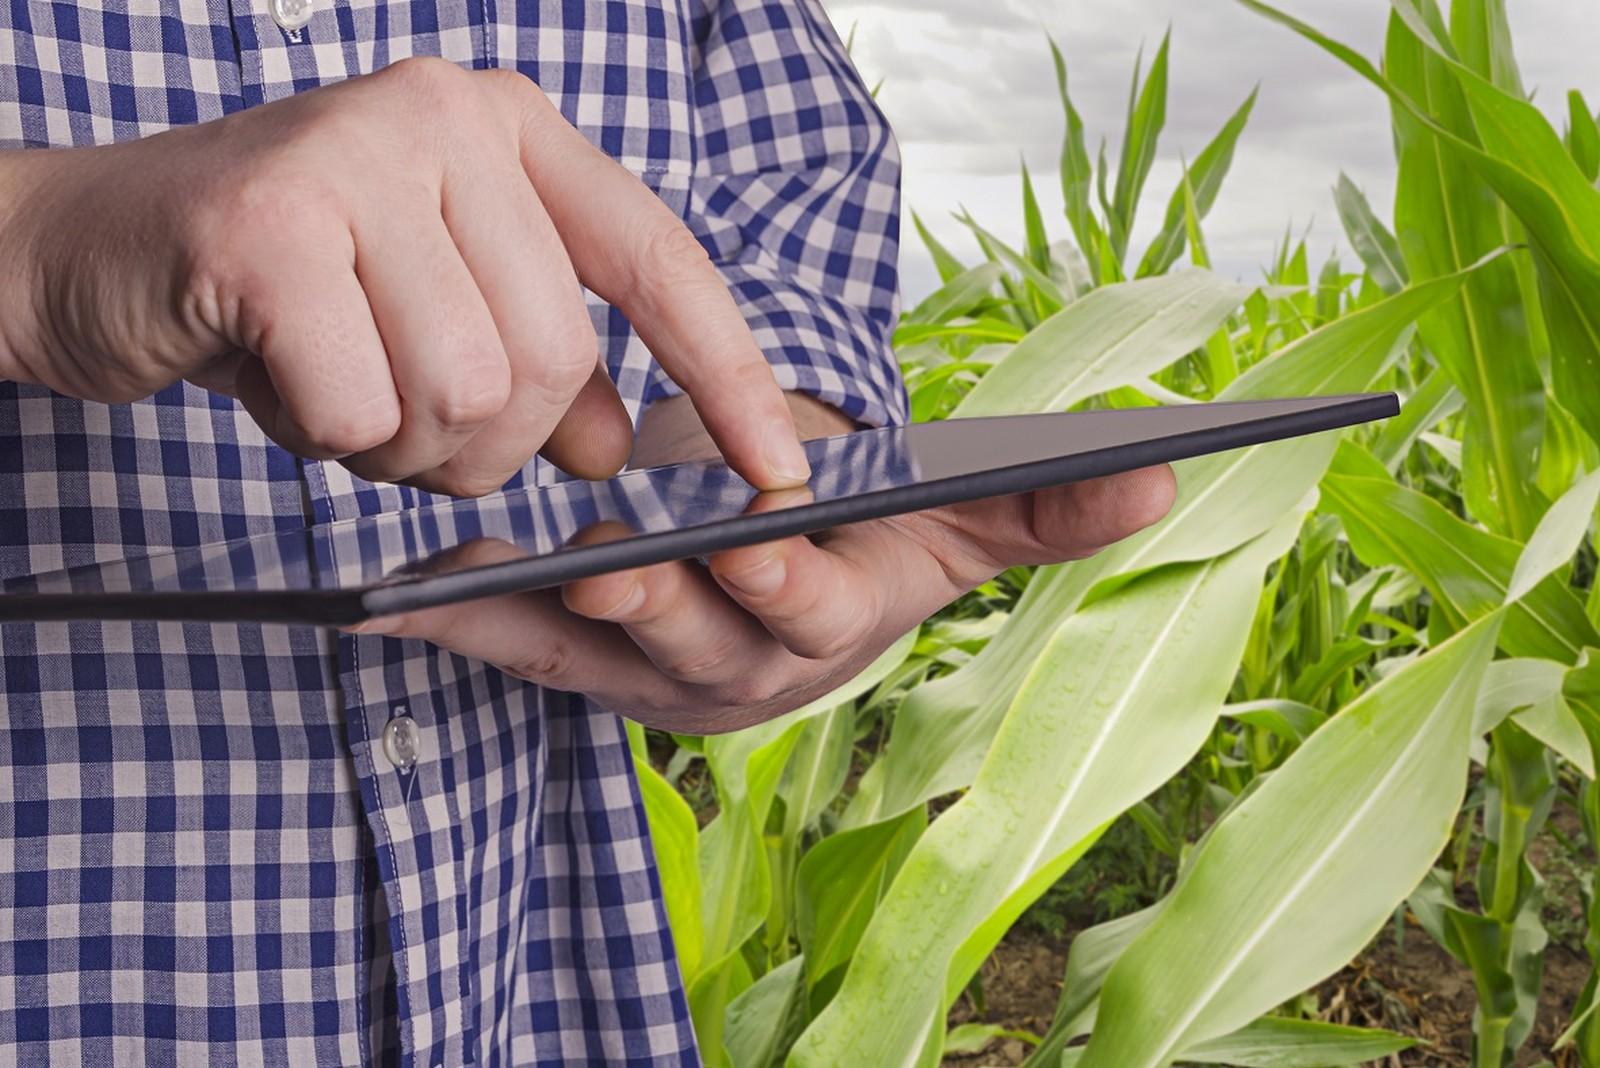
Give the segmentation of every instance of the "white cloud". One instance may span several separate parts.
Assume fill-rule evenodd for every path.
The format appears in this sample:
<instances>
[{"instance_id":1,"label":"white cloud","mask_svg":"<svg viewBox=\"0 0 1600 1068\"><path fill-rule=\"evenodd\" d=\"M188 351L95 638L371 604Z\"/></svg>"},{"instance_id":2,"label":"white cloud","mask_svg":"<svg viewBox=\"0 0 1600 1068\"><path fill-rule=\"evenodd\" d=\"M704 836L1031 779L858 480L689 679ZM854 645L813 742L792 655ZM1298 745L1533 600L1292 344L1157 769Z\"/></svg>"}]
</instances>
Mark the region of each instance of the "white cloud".
<instances>
[{"instance_id":1,"label":"white cloud","mask_svg":"<svg viewBox=\"0 0 1600 1068\"><path fill-rule=\"evenodd\" d=\"M977 255L948 213L962 203L1002 237L1021 238L1018 156L1026 157L1054 233L1065 235L1056 169L1063 123L1044 34L1052 34L1067 54L1073 96L1089 128L1092 153L1103 135L1116 152L1134 60L1143 43L1146 66L1167 27L1173 34L1167 124L1134 246L1153 233L1185 155L1192 158L1257 82L1263 89L1225 187L1206 226L1212 253L1222 271L1252 278L1290 222L1298 229L1312 223L1313 255L1320 258L1343 243L1329 190L1340 169L1352 175L1384 213L1392 197L1393 165L1386 102L1378 91L1304 40L1227 0L824 0L841 33L856 27L854 56L868 83L882 82L879 100L896 128L906 160L905 197L942 240ZM1548 111L1564 114L1566 89L1579 87L1600 107L1600 7L1589 0L1540 0L1511 6L1511 14L1524 81ZM1372 56L1380 51L1388 7L1379 0L1286 0L1281 6ZM912 233L902 256L903 285L909 301L929 291L936 275Z\"/></svg>"}]
</instances>

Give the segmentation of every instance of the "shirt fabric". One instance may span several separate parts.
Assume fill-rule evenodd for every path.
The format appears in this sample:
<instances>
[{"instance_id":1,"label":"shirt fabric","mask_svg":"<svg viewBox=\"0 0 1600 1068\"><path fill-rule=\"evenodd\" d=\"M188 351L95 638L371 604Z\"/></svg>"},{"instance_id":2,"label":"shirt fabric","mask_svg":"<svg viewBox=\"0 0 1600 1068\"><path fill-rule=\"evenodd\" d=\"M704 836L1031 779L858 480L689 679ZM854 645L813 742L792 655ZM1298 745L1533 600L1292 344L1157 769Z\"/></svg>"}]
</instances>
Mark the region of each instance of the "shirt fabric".
<instances>
[{"instance_id":1,"label":"shirt fabric","mask_svg":"<svg viewBox=\"0 0 1600 1068\"><path fill-rule=\"evenodd\" d=\"M0 626L0 1062L34 1064L675 1064L697 1059L625 734L616 715L418 642L294 627L112 622ZM903 419L906 405L886 342L895 317L898 161L891 136L815 0L316 0L309 24L287 33L270 18L267 0L10 0L0 7L0 148L80 146L148 136L430 53L473 68L513 67L537 82L576 126L683 215L724 275L784 387L808 392L869 425ZM30 386L0 382L0 579L441 502L420 491L363 482L337 465L300 460L274 446L235 403L182 384L126 406L85 403ZM616 310L591 303L603 354L631 413L673 389ZM384 727L403 714L419 725L420 760L403 772L384 755ZM559 477L537 459L512 484ZM447 505L470 522L472 502Z\"/></svg>"}]
</instances>

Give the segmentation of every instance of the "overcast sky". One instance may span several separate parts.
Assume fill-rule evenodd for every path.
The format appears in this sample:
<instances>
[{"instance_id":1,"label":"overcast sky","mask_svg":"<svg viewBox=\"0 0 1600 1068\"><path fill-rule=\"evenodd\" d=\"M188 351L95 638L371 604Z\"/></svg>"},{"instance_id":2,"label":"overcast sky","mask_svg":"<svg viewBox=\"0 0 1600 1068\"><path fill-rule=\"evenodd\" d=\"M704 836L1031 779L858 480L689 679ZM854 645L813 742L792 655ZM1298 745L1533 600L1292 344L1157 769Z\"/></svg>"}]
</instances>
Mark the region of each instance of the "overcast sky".
<instances>
[{"instance_id":1,"label":"overcast sky","mask_svg":"<svg viewBox=\"0 0 1600 1068\"><path fill-rule=\"evenodd\" d=\"M1205 231L1219 271L1253 281L1288 224L1312 227L1314 269L1336 244L1345 252L1329 189L1341 168L1363 187L1387 219L1393 198L1393 164L1386 103L1378 91L1306 41L1228 0L823 0L842 35L855 26L854 59L869 84L882 82L879 100L896 129L904 157L906 203L970 262L977 252L948 213L962 203L987 227L1008 238L1021 239L1018 157L1026 156L1053 237L1066 236L1056 166L1063 126L1045 34L1052 34L1066 53L1074 98L1087 126L1091 154L1104 134L1116 155L1131 71L1141 43L1146 44L1146 66L1168 25L1173 33L1167 124L1133 244L1139 252L1153 232L1180 172L1180 158L1193 158L1258 81L1263 91ZM1523 78L1543 107L1564 114L1566 90L1577 87L1600 108L1600 4L1593 0L1508 0ZM1389 9L1384 0L1284 0L1281 6L1376 58ZM909 304L937 283L931 265L909 225L902 257L902 289Z\"/></svg>"}]
</instances>

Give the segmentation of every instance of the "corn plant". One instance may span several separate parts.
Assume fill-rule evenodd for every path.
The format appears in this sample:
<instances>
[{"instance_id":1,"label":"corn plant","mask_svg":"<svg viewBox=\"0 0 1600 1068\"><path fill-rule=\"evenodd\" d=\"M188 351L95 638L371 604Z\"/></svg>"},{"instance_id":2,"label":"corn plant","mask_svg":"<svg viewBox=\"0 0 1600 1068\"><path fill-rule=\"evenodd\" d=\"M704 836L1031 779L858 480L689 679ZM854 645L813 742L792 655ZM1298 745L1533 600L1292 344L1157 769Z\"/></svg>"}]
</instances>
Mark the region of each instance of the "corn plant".
<instances>
[{"instance_id":1,"label":"corn plant","mask_svg":"<svg viewBox=\"0 0 1600 1068\"><path fill-rule=\"evenodd\" d=\"M1334 194L1357 266L1331 259L1313 272L1303 238L1287 232L1256 285L1212 274L1203 229L1255 100L1251 95L1185 169L1158 236L1130 272L1128 240L1164 122L1169 42L1133 80L1120 159L1090 161L1062 50L1051 44L1067 126L1061 162L1068 239L1052 239L1024 169L1021 249L961 213L984 258L970 266L922 230L943 285L904 316L896 336L916 419L1395 389L1406 403L1387 425L1243 449L1180 464L1178 503L1163 522L1087 561L1004 574L908 635L847 688L784 718L729 737L655 739L671 774L714 784L716 813L707 823L653 767L642 731L634 740L671 922L705 1059L715 1065L925 1065L1005 1030L972 1024L947 1035L945 1017L1013 922L1125 819L1177 875L1154 904L1080 933L1072 943L1059 1008L1030 1065L1357 1064L1405 1050L1410 1038L1324 1023L1298 994L1339 969L1403 912L1471 970L1478 995L1474 1065L1508 1066L1529 1034L1540 981L1542 883L1527 849L1558 805L1572 808L1591 851L1600 832L1600 639L1593 520L1600 493L1600 227L1600 127L1581 98L1570 98L1564 135L1526 101L1499 0L1395 0L1381 66L1255 0L1240 0L1330 50L1389 96L1397 135L1395 227L1342 175ZM1592 977L1563 1037L1583 1066L1600 1066L1600 994ZM1600 896L1589 883L1587 950L1600 964Z\"/></svg>"}]
</instances>

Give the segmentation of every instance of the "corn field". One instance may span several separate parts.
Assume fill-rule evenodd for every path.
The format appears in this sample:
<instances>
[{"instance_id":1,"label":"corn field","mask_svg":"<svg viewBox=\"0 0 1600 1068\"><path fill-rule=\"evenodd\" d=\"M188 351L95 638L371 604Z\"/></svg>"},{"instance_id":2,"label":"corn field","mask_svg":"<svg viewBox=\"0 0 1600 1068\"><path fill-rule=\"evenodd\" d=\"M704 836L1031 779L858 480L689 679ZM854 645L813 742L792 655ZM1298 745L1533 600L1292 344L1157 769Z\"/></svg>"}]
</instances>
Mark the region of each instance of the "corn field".
<instances>
[{"instance_id":1,"label":"corn field","mask_svg":"<svg viewBox=\"0 0 1600 1068\"><path fill-rule=\"evenodd\" d=\"M1203 227L1250 121L1252 94L1189 161L1148 248L1129 247L1164 124L1169 44L1134 76L1119 155L1095 154L1070 90L1069 54L1051 44L1066 126L1059 164L1066 219L1047 220L1023 171L1024 244L1013 248L963 213L983 260L964 264L915 221L944 284L905 315L895 337L916 420L1394 389L1403 413L1386 424L1202 457L1179 465L1179 500L1164 522L1083 562L1003 574L908 635L849 686L806 708L754 729L708 739L634 733L635 754L696 1029L710 1065L922 1066L1006 1032L994 1025L947 1026L947 1013L1018 918L1113 837L1157 872L1150 901L1112 909L1073 938L1052 1026L1024 1039L1031 1067L1150 1068L1178 1063L1265 1066L1433 1063L1412 1036L1327 1022L1302 994L1403 926L1432 940L1470 972L1476 998L1470 1063L1485 1068L1525 1064L1542 977L1545 880L1529 848L1559 817L1562 846L1579 869L1590 977L1545 1064L1600 1067L1600 903L1590 891L1600 819L1600 586L1594 582L1600 447L1600 124L1577 92L1559 128L1531 103L1517 70L1503 0L1393 0L1383 55L1366 57L1258 0L1236 0L1282 26L1284 48L1323 49L1389 101L1398 177L1394 205L1372 205L1348 179L1331 175L1350 252L1313 270L1304 243L1287 236L1257 280L1234 282L1211 272Z\"/></svg>"}]
</instances>

